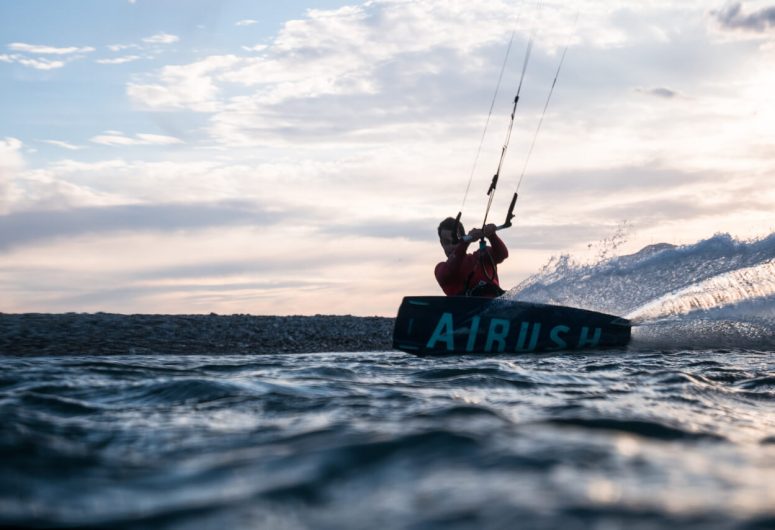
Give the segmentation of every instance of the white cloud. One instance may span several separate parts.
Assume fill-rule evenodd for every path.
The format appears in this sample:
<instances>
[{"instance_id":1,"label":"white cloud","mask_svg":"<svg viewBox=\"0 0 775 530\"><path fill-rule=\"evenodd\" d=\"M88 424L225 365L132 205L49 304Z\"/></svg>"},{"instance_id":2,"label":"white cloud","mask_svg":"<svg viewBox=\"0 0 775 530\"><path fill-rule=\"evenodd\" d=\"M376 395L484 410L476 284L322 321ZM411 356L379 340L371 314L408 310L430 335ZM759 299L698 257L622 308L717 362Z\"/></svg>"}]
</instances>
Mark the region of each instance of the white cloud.
<instances>
[{"instance_id":1,"label":"white cloud","mask_svg":"<svg viewBox=\"0 0 775 530\"><path fill-rule=\"evenodd\" d=\"M159 54L161 49L158 45L165 45L175 43L181 41L178 36L161 32L154 35L142 39L140 44L135 43L125 44L112 44L105 47L112 52L124 52L128 50L138 50L134 54L113 58L105 58L95 61L100 64L122 64L139 60L151 58ZM146 52L143 56L136 54L141 52Z\"/></svg>"},{"instance_id":2,"label":"white cloud","mask_svg":"<svg viewBox=\"0 0 775 530\"><path fill-rule=\"evenodd\" d=\"M235 26L241 27L244 26L248 26L253 25L258 23L258 21L253 19L244 19L235 23Z\"/></svg>"},{"instance_id":3,"label":"white cloud","mask_svg":"<svg viewBox=\"0 0 775 530\"><path fill-rule=\"evenodd\" d=\"M43 45L38 45L22 43L9 43L8 48L18 53L0 55L0 61L10 63L17 63L23 66L39 70L52 70L62 68L68 63L77 60L82 59L84 55L96 50L92 47L66 47L62 48ZM57 60L39 57L41 55L51 55L60 57Z\"/></svg>"},{"instance_id":4,"label":"white cloud","mask_svg":"<svg viewBox=\"0 0 775 530\"><path fill-rule=\"evenodd\" d=\"M96 63L101 64L122 64L137 61L143 58L140 56L134 55L125 56L109 59L100 59L95 61Z\"/></svg>"},{"instance_id":5,"label":"white cloud","mask_svg":"<svg viewBox=\"0 0 775 530\"><path fill-rule=\"evenodd\" d=\"M8 48L14 51L36 54L47 55L67 55L89 53L95 51L95 48L91 47L66 47L62 48L43 45L37 45L22 43L12 43L7 46Z\"/></svg>"},{"instance_id":6,"label":"white cloud","mask_svg":"<svg viewBox=\"0 0 775 530\"><path fill-rule=\"evenodd\" d=\"M18 139L11 137L6 137L0 141L0 167L7 168L19 168L22 164L22 160L19 154L23 145L23 143Z\"/></svg>"},{"instance_id":7,"label":"white cloud","mask_svg":"<svg viewBox=\"0 0 775 530\"><path fill-rule=\"evenodd\" d=\"M383 242L360 238L340 247L332 247L329 241L310 241L305 248L306 253L319 257L320 261L300 260L297 245L263 225L195 232L98 234L64 239L44 245L23 248L4 256L0 282L10 275L17 281L0 284L7 311L68 311L77 308L84 311L113 310L130 313L219 313L296 314L305 313L386 315L394 312L404 292L434 293L432 275L427 274L427 261L437 257L423 252L424 243L398 241L386 249ZM400 266L403 274L395 274L395 255L403 256ZM50 252L60 256L54 267L50 261ZM150 248L158 249L151 254L141 250ZM273 250L270 254L257 240ZM188 267L179 260L185 255Z\"/></svg>"},{"instance_id":8,"label":"white cloud","mask_svg":"<svg viewBox=\"0 0 775 530\"><path fill-rule=\"evenodd\" d=\"M64 67L67 63L67 61L61 60L51 60L43 58L30 58L15 54L11 55L0 55L0 61L8 63L17 63L23 66L39 70L52 70Z\"/></svg>"},{"instance_id":9,"label":"white cloud","mask_svg":"<svg viewBox=\"0 0 775 530\"><path fill-rule=\"evenodd\" d=\"M0 139L0 214L7 212L11 207L14 201L13 192L14 179L24 166L24 161L21 154L23 143L18 139L11 137Z\"/></svg>"},{"instance_id":10,"label":"white cloud","mask_svg":"<svg viewBox=\"0 0 775 530\"><path fill-rule=\"evenodd\" d=\"M103 134L90 138L92 142L103 145L118 146L120 145L127 146L139 145L141 143L138 139L116 134Z\"/></svg>"},{"instance_id":11,"label":"white cloud","mask_svg":"<svg viewBox=\"0 0 775 530\"><path fill-rule=\"evenodd\" d=\"M242 46L242 49L246 51L257 52L262 52L268 49L269 47L268 45L258 44L259 45L249 46Z\"/></svg>"},{"instance_id":12,"label":"white cloud","mask_svg":"<svg viewBox=\"0 0 775 530\"><path fill-rule=\"evenodd\" d=\"M214 80L214 74L225 71L240 60L234 56L211 56L204 60L193 64L176 66L167 66L162 69L159 75L159 82L153 83L132 82L127 85L127 93L134 103L144 108L157 109L188 109L200 112L212 112L221 107L218 98L218 88Z\"/></svg>"},{"instance_id":13,"label":"white cloud","mask_svg":"<svg viewBox=\"0 0 775 530\"><path fill-rule=\"evenodd\" d=\"M286 132L305 127L314 134L316 122L325 122L338 129L337 113L345 112L341 118L358 115L371 120L367 128L374 130L377 125L376 115L392 116L382 125L387 132L409 107L402 99L418 93L424 98L422 83L435 76L448 75L447 82L471 86L495 63L490 46L497 42L499 50L520 13L508 2L477 3L432 1L410 4L381 1L327 11L309 10L305 19L289 21L271 44L242 49L257 53L255 57L230 57L228 64L209 66L219 57L211 57L189 65L164 67L153 79L130 82L127 92L134 102L145 108L161 110L186 109L202 112L215 112L211 132L225 144L265 144L278 131ZM525 33L531 26L529 17L522 16L517 27ZM557 32L567 42L567 33ZM312 106L313 101L320 101L313 111ZM481 56L485 49L490 57ZM441 72L448 63L448 71Z\"/></svg>"},{"instance_id":14,"label":"white cloud","mask_svg":"<svg viewBox=\"0 0 775 530\"><path fill-rule=\"evenodd\" d=\"M181 139L169 136L162 135L138 133L133 137L127 136L122 133L115 131L106 131L106 133L92 138L91 141L98 144L110 146L127 146L150 145L172 145L185 143Z\"/></svg>"},{"instance_id":15,"label":"white cloud","mask_svg":"<svg viewBox=\"0 0 775 530\"><path fill-rule=\"evenodd\" d=\"M116 52L123 51L129 49L139 49L140 47L139 45L135 44L116 44L114 45L108 45L107 48L111 51Z\"/></svg>"},{"instance_id":16,"label":"white cloud","mask_svg":"<svg viewBox=\"0 0 775 530\"><path fill-rule=\"evenodd\" d=\"M20 64L34 69L41 70L49 70L58 69L64 67L66 63L63 61L52 61L44 59L32 59L20 58L16 61Z\"/></svg>"},{"instance_id":17,"label":"white cloud","mask_svg":"<svg viewBox=\"0 0 775 530\"><path fill-rule=\"evenodd\" d=\"M179 312L181 307L234 312L392 312L401 292L437 293L431 267L441 256L434 235L436 222L458 209L512 26L518 31L464 214L467 227L480 221L487 185L497 162L534 10L530 3L517 24L518 6L509 1L419 0L413 3L376 0L336 10L312 10L300 20L289 21L274 38L239 55L206 56L130 78L126 95L143 111L175 111L150 115L169 136L105 131L91 142L114 147L114 160L59 160L34 170L16 169L14 209L78 207L73 216L106 203L122 206L100 212L112 227L121 225L121 234L93 236L79 233L72 241L23 245L3 257L23 271L56 262L65 286L78 285L81 261L100 264L88 272L101 286L48 300L67 311L111 307L123 310ZM503 264L501 278L510 286L540 266L551 254L582 249L625 217L634 223L633 249L657 241L689 242L721 230L744 234L771 225L775 170L772 55L744 42L720 45L709 29L706 1L584 1L578 27L573 30L574 4L545 4L493 213L500 222L519 174L563 45L573 42L520 193L515 227L503 234L515 257ZM177 202L196 204L238 199L294 212L293 223L271 223L272 229L202 223L195 236L171 221L163 235L132 233L132 223L119 223L128 203L155 214L191 212ZM267 265L257 273L211 262L214 254L233 264L246 255L247 268ZM302 272L314 292L281 288ZM129 278L137 291L114 295L110 287ZM312 258L304 271L293 268L300 247ZM156 291L167 277L188 287ZM123 278L110 273L119 265L129 270ZM344 302L338 308L329 304L333 292ZM172 149L128 149L153 145ZM351 299L366 300L361 311ZM197 277L192 268L211 270ZM342 247L341 261L331 249ZM202 284L217 286L201 294Z\"/></svg>"},{"instance_id":18,"label":"white cloud","mask_svg":"<svg viewBox=\"0 0 775 530\"><path fill-rule=\"evenodd\" d=\"M18 178L17 186L18 190L13 210L18 212L33 211L60 211L87 205L98 205L118 204L125 202L122 198L99 192L87 186L81 186L67 181L54 178L44 171L27 171ZM53 257L54 262L59 258Z\"/></svg>"},{"instance_id":19,"label":"white cloud","mask_svg":"<svg viewBox=\"0 0 775 530\"><path fill-rule=\"evenodd\" d=\"M148 44L171 44L179 41L181 39L177 36L173 35L162 32L149 37L143 38L142 41Z\"/></svg>"},{"instance_id":20,"label":"white cloud","mask_svg":"<svg viewBox=\"0 0 775 530\"><path fill-rule=\"evenodd\" d=\"M213 56L191 64L165 67L153 78L129 84L128 95L143 108L162 110L184 109L213 113L208 132L225 147L274 145L286 147L314 143L350 150L390 142L416 142L433 136L436 142L449 142L474 129L485 104L473 100L491 88L509 31L519 15L511 4L426 1L411 4L379 1L327 11L311 10L303 20L289 21L269 45L256 49L257 57ZM584 167L614 167L647 162L674 153L677 166L694 169L704 159L704 168L724 163L719 147L733 135L724 112L708 112L718 85L690 86L694 79L720 76L734 67L729 63L706 66L700 59L707 49L702 33L682 43L682 31L704 31L705 12L697 2L676 7L666 2L653 2L634 11L629 3L585 3L577 46L572 47L552 107L530 170ZM536 120L560 52L573 30L574 9L543 7L526 91L519 116ZM508 76L516 71L524 46L524 38L533 25L531 5L516 25L519 30ZM716 137L710 149L699 149L691 139L698 135L692 124L703 120L703 135ZM644 45L681 50L681 57L672 62L645 49ZM518 125L513 150L530 142L532 124ZM541 156L542 148L560 144L572 157ZM745 149L753 133L735 128L733 143ZM595 87L596 78L581 69L614 72ZM671 87L644 88L658 68L661 82ZM735 95L724 95L717 108L733 108ZM639 71L629 68L634 54L646 60ZM616 39L595 39L593 30L619 35ZM643 93L660 96L664 103L642 101ZM643 139L641 130L661 130L659 135ZM674 27L676 13L685 19L684 30ZM585 106L574 105L574 99L585 100Z\"/></svg>"},{"instance_id":21,"label":"white cloud","mask_svg":"<svg viewBox=\"0 0 775 530\"><path fill-rule=\"evenodd\" d=\"M79 167L80 163L64 160L43 168L34 168L26 169L18 158L12 167L13 171L12 188L12 200L3 213L12 212L16 214L29 213L34 216L35 211L60 211L80 207L91 207L132 203L131 198L125 193L111 189L107 186L100 184L98 177L94 182L72 178L72 167ZM104 178L106 172L123 167L127 164L122 161L104 161L86 165ZM0 141L0 177L2 177L2 146Z\"/></svg>"},{"instance_id":22,"label":"white cloud","mask_svg":"<svg viewBox=\"0 0 775 530\"><path fill-rule=\"evenodd\" d=\"M56 140L41 140L45 143L59 147L69 150L73 150L74 151L83 149L85 147L72 144L68 142Z\"/></svg>"},{"instance_id":23,"label":"white cloud","mask_svg":"<svg viewBox=\"0 0 775 530\"><path fill-rule=\"evenodd\" d=\"M180 139L175 137L163 135L139 133L135 136L142 142L147 144L164 145L169 145L180 144L185 143Z\"/></svg>"}]
</instances>

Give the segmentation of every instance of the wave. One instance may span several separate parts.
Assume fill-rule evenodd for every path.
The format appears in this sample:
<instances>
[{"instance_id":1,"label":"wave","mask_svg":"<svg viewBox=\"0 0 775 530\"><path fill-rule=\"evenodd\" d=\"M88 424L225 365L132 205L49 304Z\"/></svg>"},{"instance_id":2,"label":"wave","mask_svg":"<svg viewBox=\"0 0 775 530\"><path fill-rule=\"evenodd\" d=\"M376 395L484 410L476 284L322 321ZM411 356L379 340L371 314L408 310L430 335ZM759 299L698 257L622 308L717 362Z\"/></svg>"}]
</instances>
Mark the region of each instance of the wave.
<instances>
[{"instance_id":1,"label":"wave","mask_svg":"<svg viewBox=\"0 0 775 530\"><path fill-rule=\"evenodd\" d=\"M644 420L608 418L584 418L571 417L567 418L555 418L544 423L551 425L574 427L592 430L603 430L635 435L646 438L668 441L679 440L724 440L722 436L713 433L695 432L664 424L656 421Z\"/></svg>"},{"instance_id":2,"label":"wave","mask_svg":"<svg viewBox=\"0 0 775 530\"><path fill-rule=\"evenodd\" d=\"M554 258L536 274L527 279L504 295L510 299L570 306L626 316L637 327L633 332L634 343L650 347L656 347L679 344L683 347L737 347L755 349L772 349L775 345L775 232L764 238L744 241L738 240L727 234L719 234L693 244L681 246L664 243L647 246L635 254L605 258L595 263L583 264L566 255Z\"/></svg>"}]
</instances>

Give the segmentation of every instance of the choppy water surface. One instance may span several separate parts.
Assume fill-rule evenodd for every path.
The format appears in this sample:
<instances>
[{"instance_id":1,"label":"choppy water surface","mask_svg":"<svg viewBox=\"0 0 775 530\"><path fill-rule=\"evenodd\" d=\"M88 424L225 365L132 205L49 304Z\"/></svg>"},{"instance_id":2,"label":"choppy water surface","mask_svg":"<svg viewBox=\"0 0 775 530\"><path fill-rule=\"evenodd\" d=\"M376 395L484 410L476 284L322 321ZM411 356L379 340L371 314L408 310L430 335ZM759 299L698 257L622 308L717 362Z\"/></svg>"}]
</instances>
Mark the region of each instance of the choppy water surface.
<instances>
[{"instance_id":1,"label":"choppy water surface","mask_svg":"<svg viewBox=\"0 0 775 530\"><path fill-rule=\"evenodd\" d=\"M634 319L633 343L626 351L422 359L398 352L333 353L308 355L0 358L0 526L171 529L232 528L289 529L648 528L775 529L775 237L743 243L722 235L684 247L661 245L591 265L576 265L562 258L510 292L507 297L607 311Z\"/></svg>"},{"instance_id":2,"label":"choppy water surface","mask_svg":"<svg viewBox=\"0 0 775 530\"><path fill-rule=\"evenodd\" d=\"M380 353L213 357L6 358L1 361L0 402L3 424L0 434L0 525L112 528L620 528L772 528L775 523L775 355L749 351L649 352L420 359L397 352Z\"/></svg>"},{"instance_id":3,"label":"choppy water surface","mask_svg":"<svg viewBox=\"0 0 775 530\"><path fill-rule=\"evenodd\" d=\"M569 255L554 259L540 271L504 295L513 299L572 306L625 316L634 322L633 343L639 347L675 350L681 348L700 349L724 347L773 351L775 347L775 233L760 239L741 241L723 233L694 244L677 247L666 244L651 245L632 255L614 257L590 264L577 263Z\"/></svg>"}]
</instances>

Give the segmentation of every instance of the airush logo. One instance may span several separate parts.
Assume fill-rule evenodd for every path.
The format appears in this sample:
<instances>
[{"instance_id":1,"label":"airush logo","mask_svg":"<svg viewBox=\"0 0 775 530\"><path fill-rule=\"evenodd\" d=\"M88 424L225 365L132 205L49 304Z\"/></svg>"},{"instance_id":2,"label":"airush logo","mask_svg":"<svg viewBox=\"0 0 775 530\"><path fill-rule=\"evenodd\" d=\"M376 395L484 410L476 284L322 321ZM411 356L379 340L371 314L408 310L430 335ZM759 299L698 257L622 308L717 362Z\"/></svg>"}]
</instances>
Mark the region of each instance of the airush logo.
<instances>
[{"instance_id":1,"label":"airush logo","mask_svg":"<svg viewBox=\"0 0 775 530\"><path fill-rule=\"evenodd\" d=\"M449 353L455 351L455 338L465 338L466 344L465 351L504 352L530 352L539 349L558 350L570 347L581 348L593 348L598 346L603 330L598 327L581 326L575 330L570 326L563 324L558 324L551 327L543 326L541 322L513 321L498 318L484 319L478 316L471 318L469 327L455 329L452 312L444 312L439 319L433 332L426 345L426 349L436 349L438 344L443 345ZM484 336L484 342L477 345L477 340Z\"/></svg>"}]
</instances>

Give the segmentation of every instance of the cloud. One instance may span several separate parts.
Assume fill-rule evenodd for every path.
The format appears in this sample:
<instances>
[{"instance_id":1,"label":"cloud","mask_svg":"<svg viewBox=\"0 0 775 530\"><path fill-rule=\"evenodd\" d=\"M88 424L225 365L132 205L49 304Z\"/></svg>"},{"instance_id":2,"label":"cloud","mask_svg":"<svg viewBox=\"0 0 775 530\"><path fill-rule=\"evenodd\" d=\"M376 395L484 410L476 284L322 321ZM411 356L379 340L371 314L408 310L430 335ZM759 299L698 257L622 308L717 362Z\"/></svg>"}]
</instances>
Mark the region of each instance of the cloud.
<instances>
[{"instance_id":1,"label":"cloud","mask_svg":"<svg viewBox=\"0 0 775 530\"><path fill-rule=\"evenodd\" d=\"M747 31L761 33L766 31L771 28L775 28L775 6L768 7L746 14L743 13L743 3L737 2L728 5L720 10L712 12L719 24L726 29Z\"/></svg>"},{"instance_id":2,"label":"cloud","mask_svg":"<svg viewBox=\"0 0 775 530\"><path fill-rule=\"evenodd\" d=\"M112 44L105 47L112 52L124 52L128 50L137 50L136 54L144 51L143 55L132 54L119 57L98 59L95 63L112 65L119 64L123 64L140 60L153 58L159 54L161 49L158 45L166 45L175 43L180 41L180 37L162 32L151 36L141 39L141 44L134 43L126 44Z\"/></svg>"},{"instance_id":3,"label":"cloud","mask_svg":"<svg viewBox=\"0 0 775 530\"><path fill-rule=\"evenodd\" d=\"M559 224L555 225L527 224L518 223L510 229L507 234L498 233L503 237L508 239L513 254L515 249L543 250L556 252L562 249L572 248L582 243L599 240L612 232L610 224L588 222L583 224Z\"/></svg>"},{"instance_id":4,"label":"cloud","mask_svg":"<svg viewBox=\"0 0 775 530\"><path fill-rule=\"evenodd\" d=\"M42 142L59 147L69 150L75 151L83 149L85 147L72 144L64 141L54 140L42 140Z\"/></svg>"},{"instance_id":5,"label":"cloud","mask_svg":"<svg viewBox=\"0 0 775 530\"><path fill-rule=\"evenodd\" d=\"M75 183L61 177L51 170L27 169L23 171L17 171L12 181L13 200L5 211L20 212L30 210L60 209L73 207L102 205L123 204L128 200L120 194L101 190L86 184Z\"/></svg>"},{"instance_id":6,"label":"cloud","mask_svg":"<svg viewBox=\"0 0 775 530\"><path fill-rule=\"evenodd\" d=\"M319 230L323 236L336 237L353 236L386 239L395 239L399 238L416 241L437 241L436 227L441 219L426 217L425 218L397 219L377 219L357 220L345 223L335 222L330 222L320 226Z\"/></svg>"},{"instance_id":7,"label":"cloud","mask_svg":"<svg viewBox=\"0 0 775 530\"><path fill-rule=\"evenodd\" d=\"M127 94L134 103L144 108L164 110L175 109L188 109L199 112L214 112L223 106L218 99L219 90L214 80L214 76L225 71L240 60L234 56L213 56L193 64L167 66L162 69L157 83L130 82L127 87Z\"/></svg>"},{"instance_id":8,"label":"cloud","mask_svg":"<svg viewBox=\"0 0 775 530\"><path fill-rule=\"evenodd\" d=\"M17 63L26 67L44 71L58 69L63 67L68 63L83 58L84 54L93 52L95 49L91 47L69 47L61 48L43 45L37 45L22 43L12 43L7 46L13 51L23 53L6 54L0 55L0 61L10 63ZM55 60L42 57L37 57L40 55L51 55L58 56L61 58Z\"/></svg>"},{"instance_id":9,"label":"cloud","mask_svg":"<svg viewBox=\"0 0 775 530\"><path fill-rule=\"evenodd\" d=\"M268 45L260 44L256 44L258 45L250 46L244 46L240 47L245 51L252 52L262 52L268 49L269 47Z\"/></svg>"},{"instance_id":10,"label":"cloud","mask_svg":"<svg viewBox=\"0 0 775 530\"><path fill-rule=\"evenodd\" d=\"M244 19L235 23L235 26L241 27L244 26L248 26L253 25L258 23L258 21L253 19Z\"/></svg>"},{"instance_id":11,"label":"cloud","mask_svg":"<svg viewBox=\"0 0 775 530\"><path fill-rule=\"evenodd\" d=\"M638 88L637 91L643 93L657 97L661 98L668 99L674 98L679 96L678 92L664 87L657 87L648 89L642 88Z\"/></svg>"},{"instance_id":12,"label":"cloud","mask_svg":"<svg viewBox=\"0 0 775 530\"><path fill-rule=\"evenodd\" d=\"M179 41L181 39L177 36L161 32L149 37L143 38L142 41L148 44L171 44Z\"/></svg>"},{"instance_id":13,"label":"cloud","mask_svg":"<svg viewBox=\"0 0 775 530\"><path fill-rule=\"evenodd\" d=\"M530 187L533 193L539 193L548 197L557 195L559 189L566 196L572 195L576 201L582 198L591 199L612 193L633 194L640 194L662 190L667 188L676 189L683 186L696 184L708 180L708 173L683 171L662 165L657 161L652 160L640 165L633 165L608 168L586 168L569 171L549 172L530 176Z\"/></svg>"},{"instance_id":14,"label":"cloud","mask_svg":"<svg viewBox=\"0 0 775 530\"><path fill-rule=\"evenodd\" d=\"M159 32L158 34L148 37L142 39L141 44L134 43L126 44L112 44L105 47L112 52L125 52L132 49L136 53L116 57L97 59L95 63L111 65L124 64L144 59L151 59L159 55L161 48L157 45L165 45L175 43L181 39L177 36ZM137 54L142 52L142 56Z\"/></svg>"},{"instance_id":15,"label":"cloud","mask_svg":"<svg viewBox=\"0 0 775 530\"><path fill-rule=\"evenodd\" d=\"M95 51L95 48L91 47L69 47L61 48L43 45L37 45L22 43L11 43L7 47L14 51L45 55L67 55L89 53Z\"/></svg>"},{"instance_id":16,"label":"cloud","mask_svg":"<svg viewBox=\"0 0 775 530\"><path fill-rule=\"evenodd\" d=\"M172 145L185 143L181 139L174 137L162 135L139 133L132 137L127 136L117 131L109 131L104 134L93 137L91 141L98 144L112 146L127 146L150 145Z\"/></svg>"},{"instance_id":17,"label":"cloud","mask_svg":"<svg viewBox=\"0 0 775 530\"><path fill-rule=\"evenodd\" d=\"M23 144L19 139L11 137L0 139L0 168L20 168L23 164L22 159L20 154Z\"/></svg>"},{"instance_id":18,"label":"cloud","mask_svg":"<svg viewBox=\"0 0 775 530\"><path fill-rule=\"evenodd\" d=\"M129 75L126 93L136 116L158 123L151 136L119 122L94 130L90 151L17 172L12 181L14 219L29 238L9 242L3 261L19 268L43 264L60 273L57 285L74 293L100 291L90 281L99 277L106 293L126 280L115 269L149 271L143 282L179 282L181 290L144 291L135 304L107 296L99 301L121 311L138 310L192 310L188 302L199 296L197 310L304 311L356 311L354 303L391 309L400 293L435 289L431 266L441 258L434 230L440 218L457 213L512 26L518 30L463 218L469 228L481 219L486 189L498 159L532 19L532 3L517 23L518 3L504 1L426 0L411 2L369 0L341 9L315 10L285 24L275 36L250 49L229 40L234 55L208 55L195 47L185 51L195 59ZM708 31L708 10L701 0L641 2L589 0L576 34L570 31L575 7L556 2L543 8L493 218L501 223L562 49L571 34L578 37L570 49L523 186L514 229L503 233L514 253L503 269L505 279L530 272L552 253L569 252L609 233L613 221L629 217L641 232L639 241L690 241L694 234L773 224L765 209L739 207L755 196L772 205L771 99L772 74L767 53L752 53L756 42L722 42ZM202 205L236 198L294 213L265 231L227 215L210 211L200 227L172 220L160 211L168 206L184 218ZM31 276L27 291L15 290L16 275L0 275L6 307L46 308ZM272 285L288 285L295 261L305 262L304 278L316 285L331 285L315 300L290 289L266 301ZM167 47L137 40L137 45L115 44L100 57L107 64L129 54L158 57ZM111 160L95 160L94 142L110 146ZM55 228L43 228L21 215L33 210ZM77 311L90 308L73 299L56 307ZM196 287L201 273L214 287L210 293ZM67 59L71 55L27 55L25 59ZM707 202L706 196L733 202L729 208ZM108 228L92 237L90 230L103 222ZM168 150L129 147L170 145ZM191 208L180 214L176 200ZM16 62L9 51L0 61ZM143 225L143 214L156 220ZM153 277L166 269L169 277Z\"/></svg>"},{"instance_id":19,"label":"cloud","mask_svg":"<svg viewBox=\"0 0 775 530\"><path fill-rule=\"evenodd\" d=\"M36 59L18 58L17 61L20 64L24 66L39 70L51 70L60 68L64 67L66 63L63 61L56 61L44 59Z\"/></svg>"},{"instance_id":20,"label":"cloud","mask_svg":"<svg viewBox=\"0 0 775 530\"><path fill-rule=\"evenodd\" d=\"M52 60L41 58L29 58L16 54L4 54L0 56L0 61L8 63L17 63L27 67L39 70L51 70L65 67L66 61Z\"/></svg>"},{"instance_id":21,"label":"cloud","mask_svg":"<svg viewBox=\"0 0 775 530\"><path fill-rule=\"evenodd\" d=\"M16 175L24 166L24 162L21 153L23 143L18 139L11 137L0 139L0 213L8 210L10 206L13 181Z\"/></svg>"},{"instance_id":22,"label":"cloud","mask_svg":"<svg viewBox=\"0 0 775 530\"><path fill-rule=\"evenodd\" d=\"M437 2L427 2L420 6L376 2L360 6L349 6L330 11L310 10L304 19L289 21L271 44L254 47L255 57L229 57L228 64L216 64L223 58L211 57L189 65L167 67L158 72L154 81L129 83L128 93L136 103L150 109L186 109L208 112L224 112L216 124L214 133L249 138L255 123L263 123L262 132L275 128L287 131L294 114L277 107L282 104L312 104L321 98L382 96L379 75L382 68L405 78L435 75L440 64L426 55L435 51L451 55L467 54L499 40L507 32L501 21L515 15L512 7L504 9L504 5L476 4L462 9L459 17L445 16L445 6ZM368 98L337 103L340 108L355 113L370 108ZM398 58L409 60L408 68L399 74L393 67ZM180 81L192 84L196 90L180 90ZM394 98L406 87L399 87L389 95ZM417 54L418 64L412 64L411 55ZM316 105L317 111L326 109L326 105ZM381 111L370 105L373 112ZM352 108L353 101L360 108Z\"/></svg>"},{"instance_id":23,"label":"cloud","mask_svg":"<svg viewBox=\"0 0 775 530\"><path fill-rule=\"evenodd\" d=\"M143 133L138 133L136 136L141 143L148 145L152 144L157 145L169 145L180 144L185 143L180 139L175 137L164 135L153 134Z\"/></svg>"},{"instance_id":24,"label":"cloud","mask_svg":"<svg viewBox=\"0 0 775 530\"><path fill-rule=\"evenodd\" d=\"M641 226L660 223L666 221L673 221L690 220L702 216L707 216L719 213L719 205L705 202L694 197L675 197L649 198L632 200L622 199L620 204L600 208L595 212L602 217L626 219Z\"/></svg>"},{"instance_id":25,"label":"cloud","mask_svg":"<svg viewBox=\"0 0 775 530\"><path fill-rule=\"evenodd\" d=\"M141 48L139 45L135 44L116 44L114 45L108 45L107 48L111 51L115 52L122 51L129 49L137 49Z\"/></svg>"},{"instance_id":26,"label":"cloud","mask_svg":"<svg viewBox=\"0 0 775 530\"><path fill-rule=\"evenodd\" d=\"M134 204L103 207L86 207L58 210L27 211L0 215L0 250L36 243L40 241L66 237L113 232L132 231L174 232L184 230L201 230L215 227L236 226L265 226L279 222L285 216L280 212L267 210L255 204L242 201L225 201L213 203Z\"/></svg>"},{"instance_id":27,"label":"cloud","mask_svg":"<svg viewBox=\"0 0 775 530\"><path fill-rule=\"evenodd\" d=\"M266 254L258 255L252 252L245 252L245 256L239 258L232 253L222 256L199 256L190 262L146 268L146 270L132 274L133 279L152 280L168 283L179 282L189 283L193 280L212 279L222 279L226 277L243 277L256 274L265 275L280 270L286 275L298 277L313 276L323 268L331 268L352 263L354 255L358 254L358 250L334 249L325 251L316 246L314 260L298 259L298 255L285 249L277 255ZM381 256L379 251L361 249L361 258L370 261Z\"/></svg>"},{"instance_id":28,"label":"cloud","mask_svg":"<svg viewBox=\"0 0 775 530\"><path fill-rule=\"evenodd\" d=\"M423 217L425 218L372 220L342 224L338 223L329 223L320 227L320 232L323 236L338 239L345 237L388 239L396 240L400 239L424 243L431 247L438 245L436 228L441 218ZM547 225L531 223L526 224L520 223L518 227L508 231L509 245L515 248L550 250L572 246L580 241L595 240L610 231L610 226L596 223ZM476 225L473 218L467 223L463 220L467 230ZM499 223L503 220L498 218L491 221Z\"/></svg>"},{"instance_id":29,"label":"cloud","mask_svg":"<svg viewBox=\"0 0 775 530\"><path fill-rule=\"evenodd\" d=\"M429 247L399 240L386 245L384 241L365 239L345 240L342 244L314 235L311 239L283 229L293 224L294 219L287 216L261 225L219 225L210 230L156 231L111 231L74 237L64 236L11 250L0 261L0 289L4 294L4 309L11 312L59 310L170 313L247 312L262 314L388 314L394 312L403 293L436 293L432 270L441 253L436 243ZM94 301L79 299L81 295L100 298ZM114 293L119 285L124 294Z\"/></svg>"},{"instance_id":30,"label":"cloud","mask_svg":"<svg viewBox=\"0 0 775 530\"><path fill-rule=\"evenodd\" d=\"M250 304L273 296L284 296L291 292L307 292L333 286L333 282L310 281L294 279L285 281L261 280L234 283L230 281L203 284L194 282L171 285L138 285L138 282L130 282L127 287L87 287L77 293L67 293L47 302L54 311L69 311L74 307L91 307L100 312L107 307L135 307L139 305L152 304L156 301L167 299L167 303L172 299L183 303L189 308L185 313L208 313L218 306L227 306L235 303ZM152 312L159 313L158 304ZM180 313L180 310L170 310L166 311ZM225 314L231 311L220 311Z\"/></svg>"},{"instance_id":31,"label":"cloud","mask_svg":"<svg viewBox=\"0 0 775 530\"><path fill-rule=\"evenodd\" d=\"M210 57L190 64L167 67L128 84L128 96L140 107L151 110L186 110L213 113L208 131L214 140L225 146L287 145L300 142L378 142L413 130L420 136L436 134L439 139L445 127L462 128L477 118L485 104L476 99L491 90L511 27L518 29L505 85L510 83L533 23L533 10L505 2L479 3L431 0L415 3L376 1L330 10L309 10L303 18L287 22L273 40L254 48L242 47L250 56L233 56L231 64L209 68ZM660 44L669 43L674 36L665 36L653 21L638 21L637 12L624 19L611 17L610 9L594 2L589 24L596 29L615 27L621 37L617 42L618 55L596 54L612 72L626 72L633 55L643 56L627 32L635 24L639 30L635 42L641 43L659 33ZM562 6L541 10L541 29L527 76L550 82L558 51L573 33L573 10ZM601 100L622 89L621 81L628 76L623 73L603 78ZM580 52L590 56L589 48L604 45L594 40L594 32L585 26ZM668 89L650 93L667 99ZM522 105L532 105L534 100L525 96ZM664 56L648 64L664 64ZM611 64L622 56L622 64ZM180 89L189 83L193 89Z\"/></svg>"},{"instance_id":32,"label":"cloud","mask_svg":"<svg viewBox=\"0 0 775 530\"><path fill-rule=\"evenodd\" d=\"M96 63L101 64L122 64L136 61L142 59L142 56L132 55L127 56L119 57L111 59L100 59L95 61Z\"/></svg>"}]
</instances>

